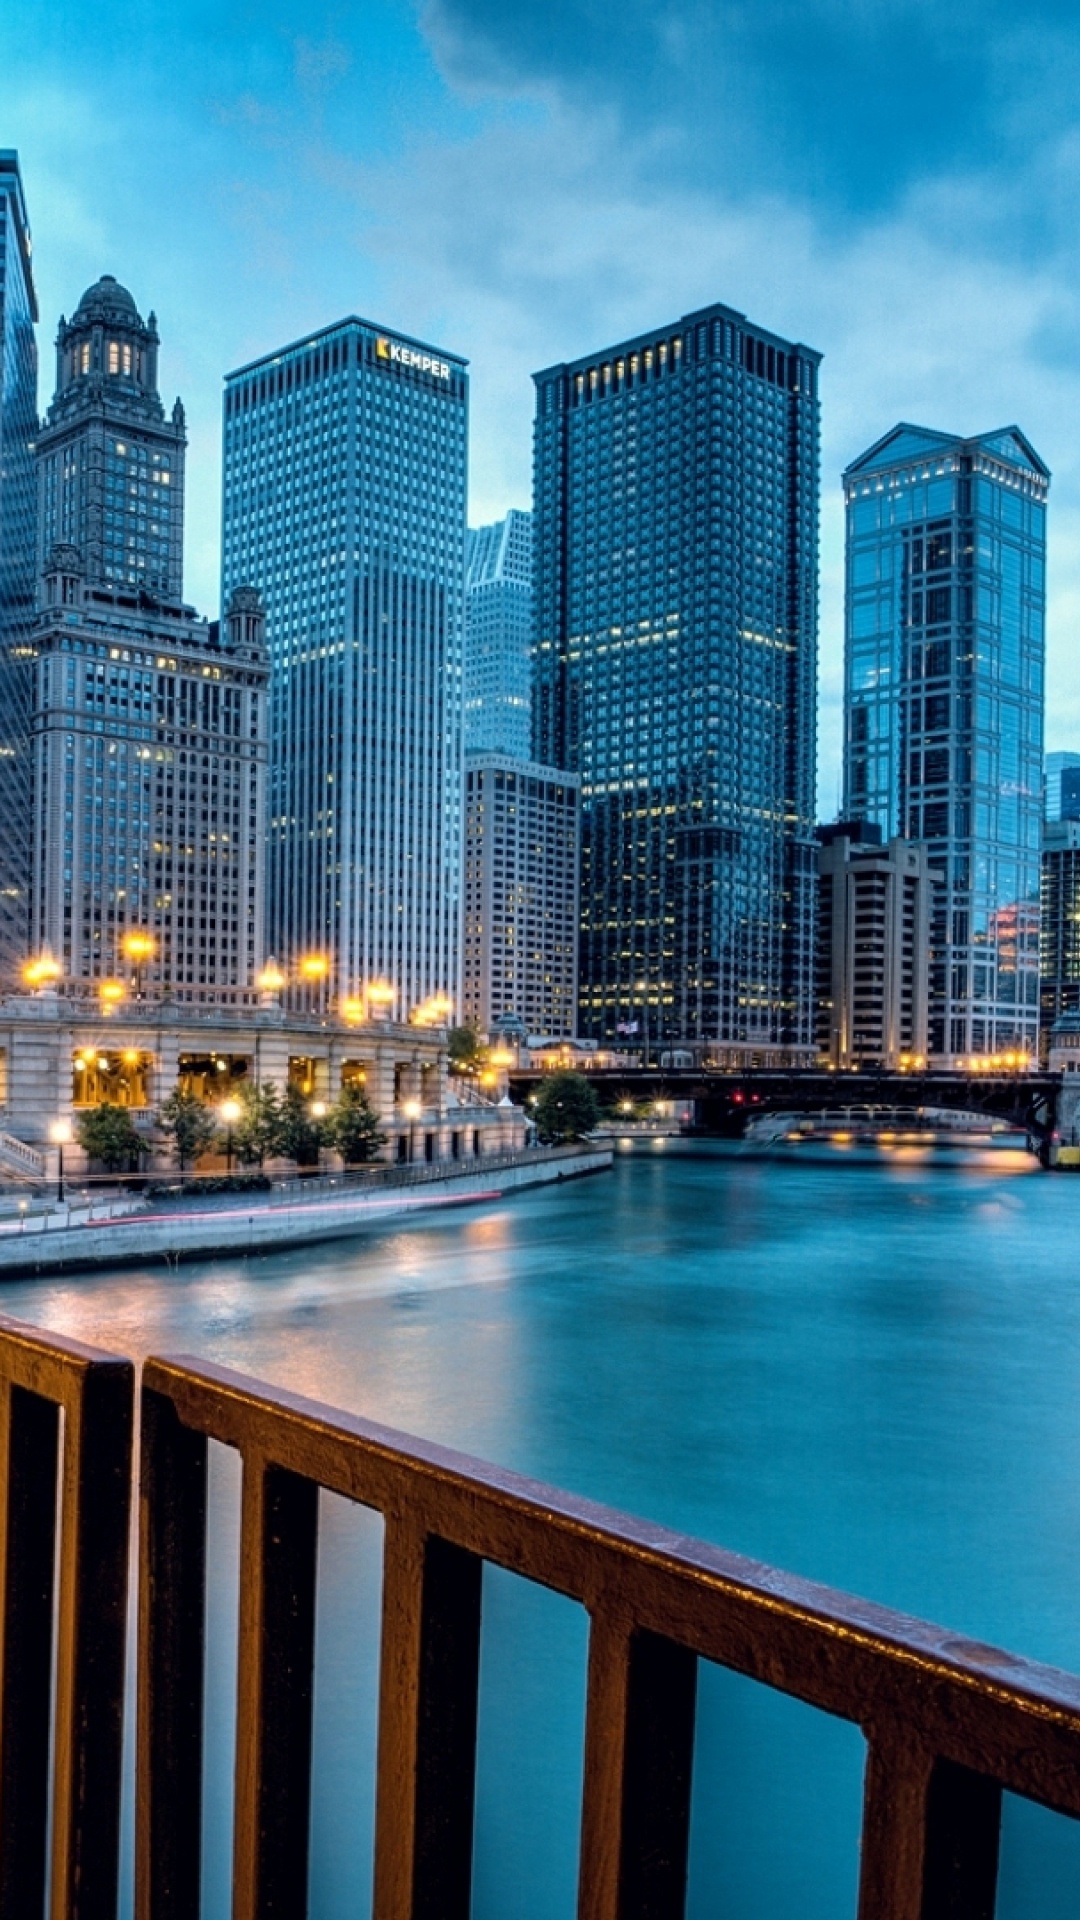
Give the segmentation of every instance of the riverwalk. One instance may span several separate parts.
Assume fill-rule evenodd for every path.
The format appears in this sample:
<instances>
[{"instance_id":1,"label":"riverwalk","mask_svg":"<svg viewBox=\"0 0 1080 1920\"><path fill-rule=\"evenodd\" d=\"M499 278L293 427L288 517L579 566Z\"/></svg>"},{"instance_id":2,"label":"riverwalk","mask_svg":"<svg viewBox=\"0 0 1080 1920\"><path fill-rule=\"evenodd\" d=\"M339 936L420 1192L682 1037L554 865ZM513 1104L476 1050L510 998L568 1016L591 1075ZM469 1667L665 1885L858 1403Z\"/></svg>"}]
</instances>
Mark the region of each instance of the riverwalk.
<instances>
[{"instance_id":1,"label":"riverwalk","mask_svg":"<svg viewBox=\"0 0 1080 1920\"><path fill-rule=\"evenodd\" d=\"M115 1208L57 1208L34 1217L0 1224L0 1278L54 1271L87 1270L153 1260L176 1266L180 1261L230 1253L256 1254L274 1252L285 1246L343 1238L416 1210L489 1201L524 1189L611 1169L612 1149L581 1143L493 1153L466 1167L454 1161L402 1167L375 1167L361 1176L311 1184L311 1192L296 1182L283 1191L217 1194L211 1199L165 1198L117 1215Z\"/></svg>"}]
</instances>

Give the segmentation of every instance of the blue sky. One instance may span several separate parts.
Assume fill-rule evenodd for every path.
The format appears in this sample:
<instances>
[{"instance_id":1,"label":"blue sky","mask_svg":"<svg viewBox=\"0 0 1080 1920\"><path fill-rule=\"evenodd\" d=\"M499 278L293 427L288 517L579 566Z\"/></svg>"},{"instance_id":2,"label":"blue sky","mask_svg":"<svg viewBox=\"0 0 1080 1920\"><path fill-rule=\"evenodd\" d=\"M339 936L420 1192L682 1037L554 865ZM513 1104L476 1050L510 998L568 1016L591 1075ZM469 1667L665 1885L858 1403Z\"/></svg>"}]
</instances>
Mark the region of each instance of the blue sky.
<instances>
[{"instance_id":1,"label":"blue sky","mask_svg":"<svg viewBox=\"0 0 1080 1920\"><path fill-rule=\"evenodd\" d=\"M469 355L473 374L472 499L474 521L530 501L531 371L718 298L823 351L822 806L836 804L842 612L839 469L900 417L966 433L1018 421L1052 468L1048 746L1080 746L1080 446L1080 14L1055 0L942 7L932 0L556 0L522 6L510 0L367 0L354 5L190 4L9 0L0 17L0 145L19 147L34 230L46 401L55 320L102 271L113 271L160 320L164 395L183 394L191 428L188 596L213 609L218 565L220 379L228 367L353 310Z\"/></svg>"}]
</instances>

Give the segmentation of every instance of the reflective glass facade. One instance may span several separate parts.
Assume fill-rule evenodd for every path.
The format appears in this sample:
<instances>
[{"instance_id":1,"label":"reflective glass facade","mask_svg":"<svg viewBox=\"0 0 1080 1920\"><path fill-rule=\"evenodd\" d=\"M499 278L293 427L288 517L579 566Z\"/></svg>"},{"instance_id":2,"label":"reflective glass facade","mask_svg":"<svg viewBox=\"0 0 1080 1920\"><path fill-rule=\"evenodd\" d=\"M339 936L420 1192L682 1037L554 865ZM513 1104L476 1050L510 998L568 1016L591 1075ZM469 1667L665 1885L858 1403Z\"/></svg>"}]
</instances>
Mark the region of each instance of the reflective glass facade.
<instances>
[{"instance_id":1,"label":"reflective glass facade","mask_svg":"<svg viewBox=\"0 0 1080 1920\"><path fill-rule=\"evenodd\" d=\"M28 950L33 761L31 731L34 686L32 624L35 594L36 504L33 445L37 426L37 355L34 329L38 314L31 267L30 234L16 153L0 150L0 986L10 985Z\"/></svg>"},{"instance_id":2,"label":"reflective glass facade","mask_svg":"<svg viewBox=\"0 0 1080 1920\"><path fill-rule=\"evenodd\" d=\"M1014 1049L1036 1051L1038 1017L1039 857L1042 803L1045 523L1049 472L1017 428L965 440L901 424L853 464L844 475L847 509L845 814L877 821L885 834L924 840L943 879L932 922L930 1051L947 1062Z\"/></svg>"},{"instance_id":3,"label":"reflective glass facade","mask_svg":"<svg viewBox=\"0 0 1080 1920\"><path fill-rule=\"evenodd\" d=\"M818 516L818 353L761 331L732 309L715 305L647 335L536 375L534 526L537 594L534 737L536 759L581 773L582 830L579 1029L597 1040L647 1030L651 1040L692 1039L737 1056L774 1046L803 1058L813 1041L814 819Z\"/></svg>"},{"instance_id":4,"label":"reflective glass facade","mask_svg":"<svg viewBox=\"0 0 1080 1920\"><path fill-rule=\"evenodd\" d=\"M464 733L466 749L498 752L527 760L531 750L532 694L533 563L532 515L512 509L502 521L468 531L466 543L466 612L464 666Z\"/></svg>"},{"instance_id":5,"label":"reflective glass facade","mask_svg":"<svg viewBox=\"0 0 1080 1920\"><path fill-rule=\"evenodd\" d=\"M268 945L284 964L312 950L331 955L335 987L349 995L371 979L387 978L397 990L399 1014L436 993L458 998L460 961L461 685L467 438L467 375L464 361L351 318L228 376L224 412L223 592L256 578L265 595L271 664L271 717Z\"/></svg>"}]
</instances>

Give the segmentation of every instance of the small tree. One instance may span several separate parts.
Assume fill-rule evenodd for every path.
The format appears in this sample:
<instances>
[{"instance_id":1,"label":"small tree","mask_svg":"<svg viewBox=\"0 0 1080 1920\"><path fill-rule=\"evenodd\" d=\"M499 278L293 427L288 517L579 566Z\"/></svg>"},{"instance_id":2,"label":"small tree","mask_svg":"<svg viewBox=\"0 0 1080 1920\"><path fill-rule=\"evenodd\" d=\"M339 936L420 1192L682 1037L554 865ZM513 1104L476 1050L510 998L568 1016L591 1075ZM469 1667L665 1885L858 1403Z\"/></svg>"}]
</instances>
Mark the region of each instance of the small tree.
<instances>
[{"instance_id":1,"label":"small tree","mask_svg":"<svg viewBox=\"0 0 1080 1920\"><path fill-rule=\"evenodd\" d=\"M308 1099L297 1085L290 1083L286 1089L280 1112L280 1151L299 1167L317 1167L319 1160L319 1154L325 1138L325 1122L316 1119L311 1113Z\"/></svg>"},{"instance_id":2,"label":"small tree","mask_svg":"<svg viewBox=\"0 0 1080 1920\"><path fill-rule=\"evenodd\" d=\"M145 1149L145 1141L136 1128L127 1109L116 1104L107 1102L81 1114L76 1123L76 1133L80 1144L90 1160L98 1162L109 1172L131 1171Z\"/></svg>"},{"instance_id":3,"label":"small tree","mask_svg":"<svg viewBox=\"0 0 1080 1920\"><path fill-rule=\"evenodd\" d=\"M332 1107L325 1123L325 1135L328 1144L335 1148L347 1167L374 1159L388 1136L379 1128L377 1115L363 1087L353 1084L342 1086L337 1100Z\"/></svg>"},{"instance_id":4,"label":"small tree","mask_svg":"<svg viewBox=\"0 0 1080 1920\"><path fill-rule=\"evenodd\" d=\"M272 1081L260 1086L249 1082L240 1087L237 1097L242 1110L241 1117L232 1130L234 1148L241 1165L262 1167L267 1158L273 1158L284 1150L282 1138L282 1099L278 1088Z\"/></svg>"},{"instance_id":5,"label":"small tree","mask_svg":"<svg viewBox=\"0 0 1080 1920\"><path fill-rule=\"evenodd\" d=\"M540 1139L547 1144L556 1144L580 1139L597 1125L600 1115L599 1105L594 1088L582 1075L572 1071L559 1071L552 1074L542 1082L535 1101L534 1114Z\"/></svg>"},{"instance_id":6,"label":"small tree","mask_svg":"<svg viewBox=\"0 0 1080 1920\"><path fill-rule=\"evenodd\" d=\"M177 1086L165 1101L155 1117L159 1133L168 1140L182 1175L189 1164L210 1148L218 1138L220 1129L217 1116L190 1091Z\"/></svg>"},{"instance_id":7,"label":"small tree","mask_svg":"<svg viewBox=\"0 0 1080 1920\"><path fill-rule=\"evenodd\" d=\"M485 1058L486 1051L475 1028L469 1024L451 1028L448 1035L448 1068L452 1075L473 1075L478 1071Z\"/></svg>"}]
</instances>

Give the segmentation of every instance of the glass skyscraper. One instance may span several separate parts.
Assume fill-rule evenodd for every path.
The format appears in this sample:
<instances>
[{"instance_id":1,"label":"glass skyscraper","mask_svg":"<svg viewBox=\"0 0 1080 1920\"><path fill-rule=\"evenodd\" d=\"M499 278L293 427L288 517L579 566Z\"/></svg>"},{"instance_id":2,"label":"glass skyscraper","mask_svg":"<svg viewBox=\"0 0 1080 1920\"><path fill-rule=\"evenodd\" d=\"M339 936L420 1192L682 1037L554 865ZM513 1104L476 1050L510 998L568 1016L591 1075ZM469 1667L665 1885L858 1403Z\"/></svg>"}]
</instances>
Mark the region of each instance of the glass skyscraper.
<instances>
[{"instance_id":1,"label":"glass skyscraper","mask_svg":"<svg viewBox=\"0 0 1080 1920\"><path fill-rule=\"evenodd\" d=\"M37 355L34 329L38 314L32 273L30 231L16 153L0 149L0 985L10 985L28 950L33 760L31 725L34 689L32 622L35 602L36 488L33 448L37 425Z\"/></svg>"},{"instance_id":2,"label":"glass skyscraper","mask_svg":"<svg viewBox=\"0 0 1080 1920\"><path fill-rule=\"evenodd\" d=\"M1043 787L1044 817L1047 822L1080 819L1080 753L1069 751L1056 751L1045 754Z\"/></svg>"},{"instance_id":3,"label":"glass skyscraper","mask_svg":"<svg viewBox=\"0 0 1080 1920\"><path fill-rule=\"evenodd\" d=\"M812 1057L819 422L818 353L765 331L718 304L627 342L536 374L534 520L537 607L534 736L536 758L581 774L582 831L579 1026L585 1037L697 1040L722 1061Z\"/></svg>"},{"instance_id":4,"label":"glass skyscraper","mask_svg":"<svg viewBox=\"0 0 1080 1920\"><path fill-rule=\"evenodd\" d=\"M458 999L460 963L460 845L462 790L462 644L468 391L465 361L354 317L239 369L227 378L224 408L223 592L256 578L265 596L271 664L268 947L285 964L316 950L329 956L336 991L351 995L373 979L389 979L397 993L399 1014L437 994Z\"/></svg>"},{"instance_id":5,"label":"glass skyscraper","mask_svg":"<svg viewBox=\"0 0 1080 1920\"><path fill-rule=\"evenodd\" d=\"M466 750L497 752L528 760L531 750L533 603L533 558L532 515L512 509L502 521L468 531L466 542L466 604L464 667L464 734Z\"/></svg>"},{"instance_id":6,"label":"glass skyscraper","mask_svg":"<svg viewBox=\"0 0 1080 1920\"><path fill-rule=\"evenodd\" d=\"M845 815L876 820L885 834L926 841L933 866L944 874L932 921L930 1052L945 1063L1013 1050L1036 1053L1038 1025L1039 860L1042 802L1045 522L1049 472L1017 427L969 439L900 424L851 465L844 475L847 517Z\"/></svg>"}]
</instances>

